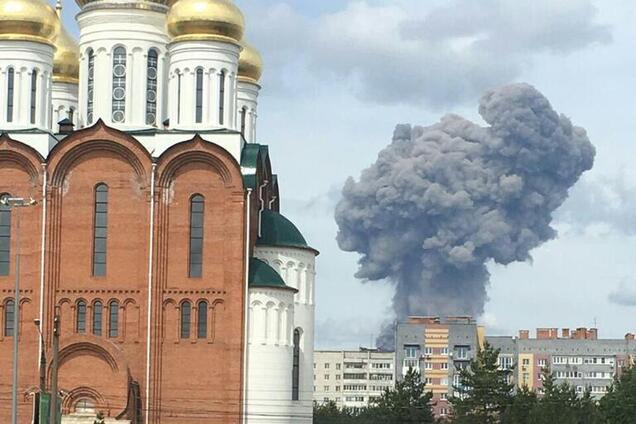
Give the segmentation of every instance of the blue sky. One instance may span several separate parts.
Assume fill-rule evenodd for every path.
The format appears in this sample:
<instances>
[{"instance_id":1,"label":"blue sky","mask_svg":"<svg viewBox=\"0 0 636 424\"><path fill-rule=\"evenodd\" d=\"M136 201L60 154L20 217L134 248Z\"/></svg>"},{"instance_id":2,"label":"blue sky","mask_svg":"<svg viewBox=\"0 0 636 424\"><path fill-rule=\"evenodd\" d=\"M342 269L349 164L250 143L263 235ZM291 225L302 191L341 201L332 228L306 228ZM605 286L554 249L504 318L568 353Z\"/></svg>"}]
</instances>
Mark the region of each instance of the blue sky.
<instances>
[{"instance_id":1,"label":"blue sky","mask_svg":"<svg viewBox=\"0 0 636 424\"><path fill-rule=\"evenodd\" d=\"M554 218L560 237L533 251L533 262L489 267L492 275L486 312L480 319L492 334L514 334L519 328L599 326L601 337L622 337L626 332L636 330L636 184L636 146L633 125L636 108L635 2L618 0L480 0L350 0L237 0L247 19L249 40L263 53L265 64L258 131L260 143L269 144L274 167L280 176L283 213L296 222L312 245L322 252L318 262L316 343L319 348L355 347L370 344L384 319L390 318L391 284L355 280L357 255L340 251L335 241L337 228L332 215L346 177L356 177L375 160L379 151L389 143L396 123L431 124L447 113L457 113L479 122L477 107L480 94L488 88L518 80L534 85L549 99L555 109L571 118L574 124L585 127L598 152L594 169L584 176ZM64 18L73 32L76 4L65 1Z\"/></svg>"}]
</instances>

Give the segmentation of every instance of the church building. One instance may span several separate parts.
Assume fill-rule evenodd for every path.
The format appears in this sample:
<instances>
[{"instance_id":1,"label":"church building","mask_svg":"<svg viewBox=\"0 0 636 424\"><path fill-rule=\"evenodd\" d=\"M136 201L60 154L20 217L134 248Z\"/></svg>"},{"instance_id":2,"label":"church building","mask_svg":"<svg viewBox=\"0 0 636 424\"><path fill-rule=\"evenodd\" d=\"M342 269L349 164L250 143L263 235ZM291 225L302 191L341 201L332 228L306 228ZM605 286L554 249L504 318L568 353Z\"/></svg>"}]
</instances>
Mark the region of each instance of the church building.
<instances>
[{"instance_id":1,"label":"church building","mask_svg":"<svg viewBox=\"0 0 636 424\"><path fill-rule=\"evenodd\" d=\"M268 147L260 143L256 131L262 62L259 53L244 40L245 18L232 0L78 0L79 43L62 26L60 3L55 9L41 0L0 0L0 341L0 423L11 423L14 352L14 341L18 346L17 411L19 424L33 423L36 395L43 386L51 390L55 320L59 320L58 390L61 395L62 423L93 424L97 413L104 413L106 423L146 424L229 423L312 423L315 262L318 252L310 247L297 227L282 214L278 177L272 169Z\"/></svg>"}]
</instances>

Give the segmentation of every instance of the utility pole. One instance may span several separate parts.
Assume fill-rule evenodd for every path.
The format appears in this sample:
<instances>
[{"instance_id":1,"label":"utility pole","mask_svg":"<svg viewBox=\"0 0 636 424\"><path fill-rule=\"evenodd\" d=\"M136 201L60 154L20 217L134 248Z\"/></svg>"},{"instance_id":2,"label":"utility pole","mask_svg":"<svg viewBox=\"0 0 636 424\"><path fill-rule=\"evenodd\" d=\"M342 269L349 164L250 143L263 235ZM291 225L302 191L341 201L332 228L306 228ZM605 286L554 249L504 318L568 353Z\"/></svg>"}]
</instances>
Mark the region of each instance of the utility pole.
<instances>
[{"instance_id":1,"label":"utility pole","mask_svg":"<svg viewBox=\"0 0 636 424\"><path fill-rule=\"evenodd\" d=\"M12 391L12 424L18 424L18 373L19 349L20 299L20 209L26 207L34 206L38 203L32 198L28 199L13 197L3 197L0 201L0 205L15 211L16 217L16 243L15 266L15 287L14 306L13 339L14 343L13 348L13 368Z\"/></svg>"},{"instance_id":2,"label":"utility pole","mask_svg":"<svg viewBox=\"0 0 636 424\"><path fill-rule=\"evenodd\" d=\"M49 424L61 424L57 422L57 411L58 407L57 403L58 393L58 371L59 349L60 327L60 318L56 310L56 313L54 319L52 353L53 355L51 373L52 376L51 383Z\"/></svg>"}]
</instances>

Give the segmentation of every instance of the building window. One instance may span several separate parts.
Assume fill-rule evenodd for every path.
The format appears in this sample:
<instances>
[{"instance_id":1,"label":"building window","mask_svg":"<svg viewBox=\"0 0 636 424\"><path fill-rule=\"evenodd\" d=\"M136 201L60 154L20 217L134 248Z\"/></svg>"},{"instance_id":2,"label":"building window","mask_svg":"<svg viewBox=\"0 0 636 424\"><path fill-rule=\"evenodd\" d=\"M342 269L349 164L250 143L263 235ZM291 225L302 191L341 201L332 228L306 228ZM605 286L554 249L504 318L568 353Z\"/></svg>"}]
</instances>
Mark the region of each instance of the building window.
<instances>
[{"instance_id":1,"label":"building window","mask_svg":"<svg viewBox=\"0 0 636 424\"><path fill-rule=\"evenodd\" d=\"M196 98L195 113L196 123L202 123L203 117L203 69L197 69L196 74L196 85L195 100Z\"/></svg>"},{"instance_id":2,"label":"building window","mask_svg":"<svg viewBox=\"0 0 636 424\"><path fill-rule=\"evenodd\" d=\"M31 80L30 103L30 120L31 124L35 124L36 120L37 93L37 83L38 71L33 69L31 76Z\"/></svg>"},{"instance_id":3,"label":"building window","mask_svg":"<svg viewBox=\"0 0 636 424\"><path fill-rule=\"evenodd\" d=\"M177 74L177 122L180 123L181 115L181 94L182 76L181 74Z\"/></svg>"},{"instance_id":4,"label":"building window","mask_svg":"<svg viewBox=\"0 0 636 424\"><path fill-rule=\"evenodd\" d=\"M189 262L189 278L198 278L202 277L203 248L204 226L204 197L198 194L191 197L190 220L190 239Z\"/></svg>"},{"instance_id":5,"label":"building window","mask_svg":"<svg viewBox=\"0 0 636 424\"><path fill-rule=\"evenodd\" d=\"M10 273L10 255L11 233L11 207L0 204L0 276L8 276ZM5 193L5 194L0 195L0 201L11 197L10 194Z\"/></svg>"},{"instance_id":6,"label":"building window","mask_svg":"<svg viewBox=\"0 0 636 424\"><path fill-rule=\"evenodd\" d=\"M74 122L74 117L75 109L72 107L70 107L68 113L68 117L69 121Z\"/></svg>"},{"instance_id":7,"label":"building window","mask_svg":"<svg viewBox=\"0 0 636 424\"><path fill-rule=\"evenodd\" d=\"M77 303L76 318L76 330L78 334L86 334L86 301L80 301Z\"/></svg>"},{"instance_id":8,"label":"building window","mask_svg":"<svg viewBox=\"0 0 636 424\"><path fill-rule=\"evenodd\" d=\"M94 116L94 72L95 56L93 50L89 48L88 55L88 62L87 95L87 123L90 124L93 122Z\"/></svg>"},{"instance_id":9,"label":"building window","mask_svg":"<svg viewBox=\"0 0 636 424\"><path fill-rule=\"evenodd\" d=\"M300 377L300 342L301 334L299 329L295 329L293 337L293 358L292 381L292 401L299 401Z\"/></svg>"},{"instance_id":10,"label":"building window","mask_svg":"<svg viewBox=\"0 0 636 424\"><path fill-rule=\"evenodd\" d=\"M119 319L118 321L119 313L119 303L113 300L109 304L109 337L114 338L118 337L119 331L118 333L118 329Z\"/></svg>"},{"instance_id":11,"label":"building window","mask_svg":"<svg viewBox=\"0 0 636 424\"><path fill-rule=\"evenodd\" d=\"M4 327L4 337L14 337L14 323L16 310L15 312L15 301L11 299L6 301L5 305L4 322L5 320Z\"/></svg>"},{"instance_id":12,"label":"building window","mask_svg":"<svg viewBox=\"0 0 636 424\"><path fill-rule=\"evenodd\" d=\"M190 301L184 301L181 306L181 326L180 333L182 339L190 339L191 317L191 309L192 309Z\"/></svg>"},{"instance_id":13,"label":"building window","mask_svg":"<svg viewBox=\"0 0 636 424\"><path fill-rule=\"evenodd\" d=\"M208 325L207 327L208 313L208 303L205 301L201 301L198 305L197 337L200 339L204 339L207 338L208 330L207 332Z\"/></svg>"},{"instance_id":14,"label":"building window","mask_svg":"<svg viewBox=\"0 0 636 424\"><path fill-rule=\"evenodd\" d=\"M157 89L158 67L158 54L156 49L150 49L148 53L147 62L147 76L146 99L146 125L156 125L157 101Z\"/></svg>"},{"instance_id":15,"label":"building window","mask_svg":"<svg viewBox=\"0 0 636 424\"><path fill-rule=\"evenodd\" d=\"M123 123L125 120L126 85L127 60L126 55L126 49L122 47L116 47L113 53L113 71L112 100L112 121L115 123Z\"/></svg>"},{"instance_id":16,"label":"building window","mask_svg":"<svg viewBox=\"0 0 636 424\"><path fill-rule=\"evenodd\" d=\"M247 112L247 108L243 107L240 111L240 131L244 138L245 137L246 123Z\"/></svg>"},{"instance_id":17,"label":"building window","mask_svg":"<svg viewBox=\"0 0 636 424\"><path fill-rule=\"evenodd\" d=\"M14 98L14 90L15 76L15 72L13 68L9 68L7 72L7 122L13 122Z\"/></svg>"},{"instance_id":18,"label":"building window","mask_svg":"<svg viewBox=\"0 0 636 424\"><path fill-rule=\"evenodd\" d=\"M219 81L220 85L219 86L219 124L224 126L224 121L225 99L225 90L226 74L225 70L220 73Z\"/></svg>"},{"instance_id":19,"label":"building window","mask_svg":"<svg viewBox=\"0 0 636 424\"><path fill-rule=\"evenodd\" d=\"M96 301L93 306L93 326L92 331L94 336L102 336L102 329L103 305L101 301Z\"/></svg>"},{"instance_id":20,"label":"building window","mask_svg":"<svg viewBox=\"0 0 636 424\"><path fill-rule=\"evenodd\" d=\"M341 365L342 364L338 363L336 365L336 370L341 370Z\"/></svg>"},{"instance_id":21,"label":"building window","mask_svg":"<svg viewBox=\"0 0 636 424\"><path fill-rule=\"evenodd\" d=\"M108 208L108 185L101 183L95 187L94 225L93 258L93 277L102 277L106 276L107 242Z\"/></svg>"}]
</instances>

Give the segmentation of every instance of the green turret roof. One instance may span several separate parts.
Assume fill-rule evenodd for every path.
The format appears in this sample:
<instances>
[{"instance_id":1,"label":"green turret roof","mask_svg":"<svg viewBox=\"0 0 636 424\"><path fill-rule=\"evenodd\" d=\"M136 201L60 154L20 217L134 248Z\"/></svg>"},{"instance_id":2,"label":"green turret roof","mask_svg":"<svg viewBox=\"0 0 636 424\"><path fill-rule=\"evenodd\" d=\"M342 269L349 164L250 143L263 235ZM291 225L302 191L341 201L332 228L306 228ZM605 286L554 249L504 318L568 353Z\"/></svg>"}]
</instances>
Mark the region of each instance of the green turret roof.
<instances>
[{"instance_id":1,"label":"green turret roof","mask_svg":"<svg viewBox=\"0 0 636 424\"><path fill-rule=\"evenodd\" d=\"M250 258L248 281L250 288L256 287L267 288L274 288L298 291L294 288L287 286L282 277L278 274L276 270L262 260L255 258Z\"/></svg>"},{"instance_id":2,"label":"green turret roof","mask_svg":"<svg viewBox=\"0 0 636 424\"><path fill-rule=\"evenodd\" d=\"M257 241L257 246L266 246L293 247L305 249L311 249L308 245L305 239L301 233L293 223L285 217L279 213L271 210L263 210L261 217L261 236Z\"/></svg>"}]
</instances>

